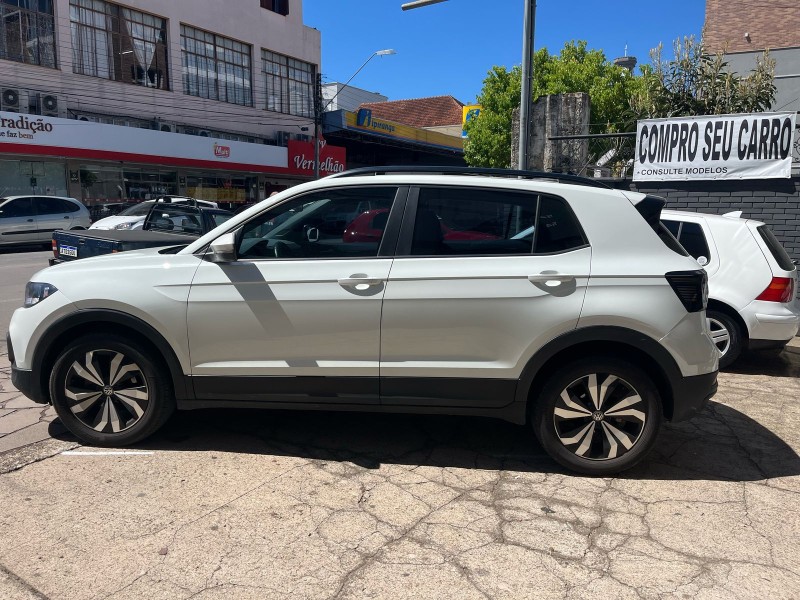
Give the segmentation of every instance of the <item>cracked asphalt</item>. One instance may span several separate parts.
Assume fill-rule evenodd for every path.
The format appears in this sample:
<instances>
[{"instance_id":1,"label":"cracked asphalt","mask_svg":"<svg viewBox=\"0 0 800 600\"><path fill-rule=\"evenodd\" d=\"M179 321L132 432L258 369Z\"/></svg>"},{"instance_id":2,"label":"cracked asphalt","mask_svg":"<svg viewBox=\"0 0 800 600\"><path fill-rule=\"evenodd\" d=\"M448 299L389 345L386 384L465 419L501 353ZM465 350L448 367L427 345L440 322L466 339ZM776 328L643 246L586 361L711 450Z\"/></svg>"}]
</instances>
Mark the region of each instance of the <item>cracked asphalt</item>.
<instances>
[{"instance_id":1,"label":"cracked asphalt","mask_svg":"<svg viewBox=\"0 0 800 600\"><path fill-rule=\"evenodd\" d=\"M535 599L800 598L800 382L800 348L776 357L751 357L720 377L720 391L707 411L690 422L666 426L647 462L616 478L587 478L566 473L549 460L526 428L486 419L302 412L204 411L177 414L156 437L120 455L77 445L43 407L35 407L34 436L19 438L0 457L0 599L154 599L441 598ZM25 403L8 383L7 361L0 370L0 425Z\"/></svg>"}]
</instances>

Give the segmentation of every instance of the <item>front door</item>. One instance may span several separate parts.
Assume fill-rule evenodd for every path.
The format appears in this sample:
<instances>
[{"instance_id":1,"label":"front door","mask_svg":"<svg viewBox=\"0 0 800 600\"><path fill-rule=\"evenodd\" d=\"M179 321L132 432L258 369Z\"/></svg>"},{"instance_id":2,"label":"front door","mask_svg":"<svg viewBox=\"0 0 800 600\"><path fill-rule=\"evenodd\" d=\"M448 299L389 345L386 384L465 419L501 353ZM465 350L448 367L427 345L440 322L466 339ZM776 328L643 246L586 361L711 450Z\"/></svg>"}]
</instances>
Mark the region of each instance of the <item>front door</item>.
<instances>
[{"instance_id":1,"label":"front door","mask_svg":"<svg viewBox=\"0 0 800 600\"><path fill-rule=\"evenodd\" d=\"M378 402L378 389L381 306L392 261L394 237L385 233L392 212L399 189L385 186L363 186L328 190L295 197L252 218L238 231L238 260L223 265L204 260L196 274L189 294L188 319L192 373L197 399L255 402L328 403L361 404ZM386 216L376 221L381 230L378 236L366 234L364 221L375 227L377 214Z\"/></svg>"},{"instance_id":2,"label":"front door","mask_svg":"<svg viewBox=\"0 0 800 600\"><path fill-rule=\"evenodd\" d=\"M14 199L0 205L0 244L35 243L39 242L36 219L31 198L25 197Z\"/></svg>"},{"instance_id":3,"label":"front door","mask_svg":"<svg viewBox=\"0 0 800 600\"><path fill-rule=\"evenodd\" d=\"M530 357L543 344L577 325L589 275L591 251L571 210L563 199L530 193L484 188L426 187L411 192L384 301L381 344L381 403L407 406L502 407L514 400L517 380Z\"/></svg>"},{"instance_id":4,"label":"front door","mask_svg":"<svg viewBox=\"0 0 800 600\"><path fill-rule=\"evenodd\" d=\"M65 201L54 197L39 196L33 198L34 208L36 213L38 226L38 240L44 242L48 242L52 239L52 235L55 230L70 229L73 213L68 212L69 207Z\"/></svg>"}]
</instances>

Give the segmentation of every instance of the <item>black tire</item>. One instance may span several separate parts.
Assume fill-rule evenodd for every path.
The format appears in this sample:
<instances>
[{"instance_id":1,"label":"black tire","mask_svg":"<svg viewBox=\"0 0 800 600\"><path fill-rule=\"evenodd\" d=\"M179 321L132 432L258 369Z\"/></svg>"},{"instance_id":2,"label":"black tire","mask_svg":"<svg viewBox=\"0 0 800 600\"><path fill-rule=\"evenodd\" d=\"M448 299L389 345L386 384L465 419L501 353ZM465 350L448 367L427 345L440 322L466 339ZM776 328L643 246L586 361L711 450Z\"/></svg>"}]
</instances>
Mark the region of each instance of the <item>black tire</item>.
<instances>
[{"instance_id":1,"label":"black tire","mask_svg":"<svg viewBox=\"0 0 800 600\"><path fill-rule=\"evenodd\" d=\"M83 442L98 446L115 447L133 444L151 435L165 423L175 409L175 401L170 380L160 363L150 356L151 352L138 343L116 335L91 334L77 339L66 347L55 362L49 382L50 395L57 414L66 428Z\"/></svg>"},{"instance_id":2,"label":"black tire","mask_svg":"<svg viewBox=\"0 0 800 600\"><path fill-rule=\"evenodd\" d=\"M662 403L654 383L641 368L619 359L595 357L581 359L558 370L545 385L539 397L531 399L535 404L532 425L539 442L550 456L567 469L590 475L609 475L629 469L643 459L655 444L662 420ZM588 384L594 376L595 395L599 402L599 409L595 406ZM622 401L634 398L637 394L640 400L621 405ZM616 408L617 416L606 415L605 411ZM565 401L562 392L567 392L568 405Z\"/></svg>"},{"instance_id":3,"label":"black tire","mask_svg":"<svg viewBox=\"0 0 800 600\"><path fill-rule=\"evenodd\" d=\"M719 368L722 369L726 368L733 364L739 357L744 347L743 333L741 328L734 318L724 312L713 310L707 310L707 317L711 331L712 339L720 352Z\"/></svg>"}]
</instances>

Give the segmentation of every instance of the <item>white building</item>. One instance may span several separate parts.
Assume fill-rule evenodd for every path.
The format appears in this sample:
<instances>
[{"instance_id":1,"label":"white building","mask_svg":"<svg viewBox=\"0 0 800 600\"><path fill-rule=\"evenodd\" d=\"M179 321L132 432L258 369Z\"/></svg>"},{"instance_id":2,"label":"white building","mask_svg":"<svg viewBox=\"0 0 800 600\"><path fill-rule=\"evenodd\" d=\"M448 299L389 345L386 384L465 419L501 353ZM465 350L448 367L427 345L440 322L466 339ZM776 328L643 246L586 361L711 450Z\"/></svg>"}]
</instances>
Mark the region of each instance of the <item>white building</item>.
<instances>
[{"instance_id":1,"label":"white building","mask_svg":"<svg viewBox=\"0 0 800 600\"><path fill-rule=\"evenodd\" d=\"M386 102L389 98L377 92L370 92L366 90L337 82L334 82L322 85L322 105L326 111L347 110L345 111L356 112L361 104L370 103Z\"/></svg>"},{"instance_id":2,"label":"white building","mask_svg":"<svg viewBox=\"0 0 800 600\"><path fill-rule=\"evenodd\" d=\"M99 0L0 0L0 194L69 194L90 204L107 201L140 200L163 194L188 194L228 203L255 200L308 174L293 169L287 141L308 139L313 129L314 89L320 62L320 32L303 24L301 0L240 0L236 2L200 2L196 0L125 0L124 4Z\"/></svg>"}]
</instances>

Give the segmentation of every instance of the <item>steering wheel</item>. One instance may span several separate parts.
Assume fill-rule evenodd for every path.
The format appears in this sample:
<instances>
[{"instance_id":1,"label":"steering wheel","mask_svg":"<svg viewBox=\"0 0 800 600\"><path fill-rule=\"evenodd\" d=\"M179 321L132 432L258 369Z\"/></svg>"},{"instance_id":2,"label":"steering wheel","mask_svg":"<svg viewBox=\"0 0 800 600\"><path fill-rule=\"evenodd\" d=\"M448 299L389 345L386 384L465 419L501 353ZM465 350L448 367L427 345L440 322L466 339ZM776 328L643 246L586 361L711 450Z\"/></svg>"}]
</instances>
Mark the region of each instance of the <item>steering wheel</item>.
<instances>
[{"instance_id":1,"label":"steering wheel","mask_svg":"<svg viewBox=\"0 0 800 600\"><path fill-rule=\"evenodd\" d=\"M273 248L274 256L277 258L287 258L296 257L301 255L301 248L298 244L284 240L277 240L274 244Z\"/></svg>"}]
</instances>

